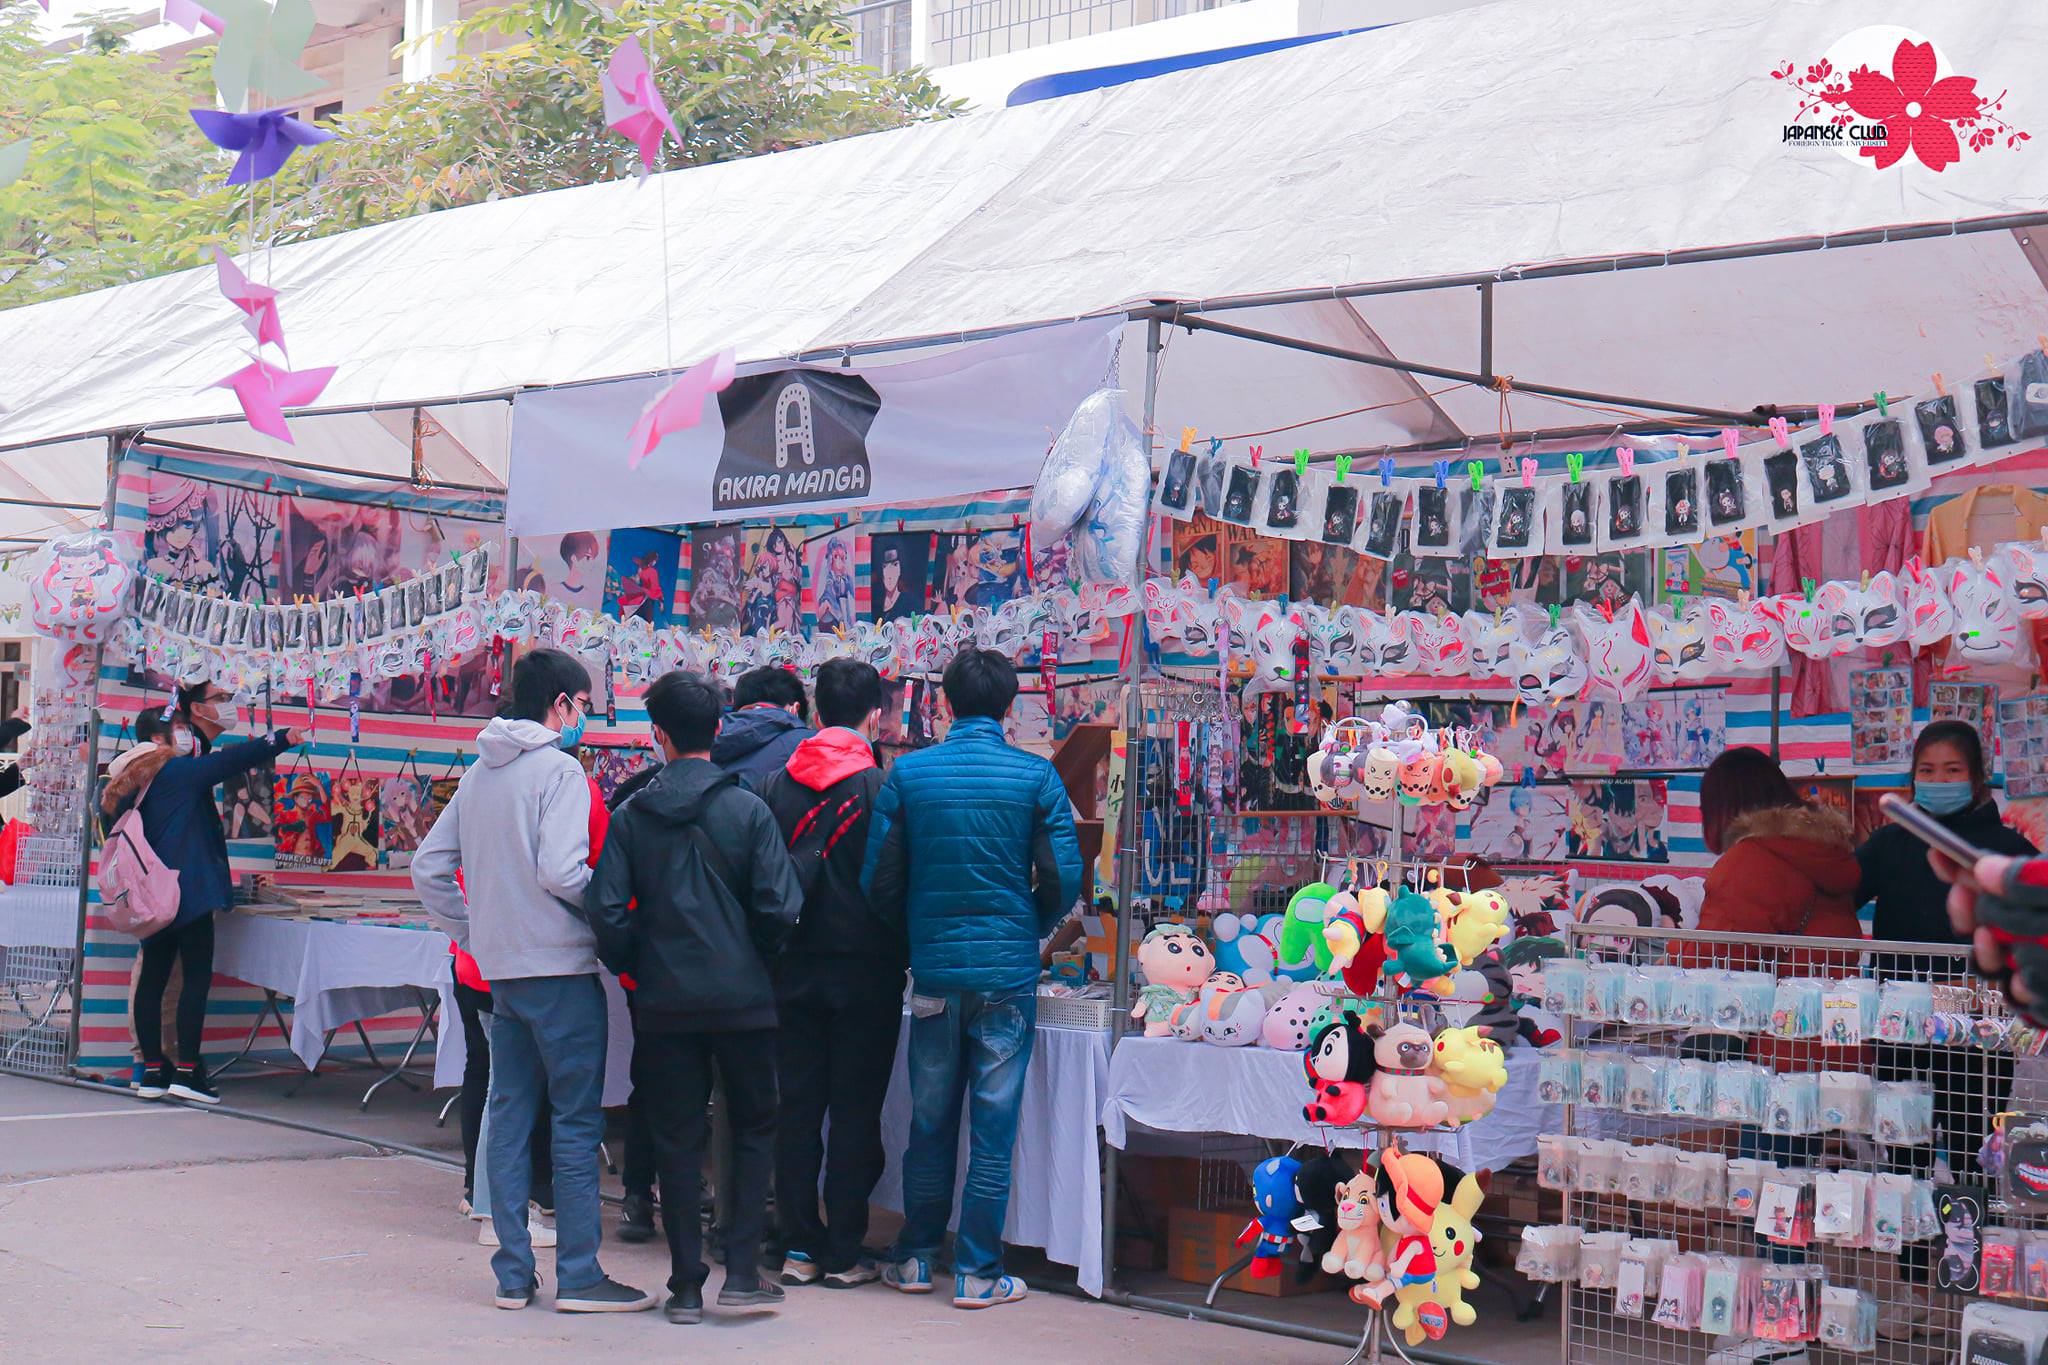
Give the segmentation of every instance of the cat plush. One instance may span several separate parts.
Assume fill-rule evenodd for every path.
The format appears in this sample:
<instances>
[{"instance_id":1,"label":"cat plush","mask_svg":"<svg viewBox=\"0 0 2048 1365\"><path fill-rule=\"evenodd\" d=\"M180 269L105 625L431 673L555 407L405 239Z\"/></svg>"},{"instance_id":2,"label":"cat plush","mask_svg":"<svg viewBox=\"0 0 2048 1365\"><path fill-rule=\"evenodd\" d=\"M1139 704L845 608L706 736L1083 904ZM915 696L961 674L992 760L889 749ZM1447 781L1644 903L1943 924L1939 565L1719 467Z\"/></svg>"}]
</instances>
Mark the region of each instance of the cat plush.
<instances>
[{"instance_id":1,"label":"cat plush","mask_svg":"<svg viewBox=\"0 0 2048 1365\"><path fill-rule=\"evenodd\" d=\"M1569 628L1559 626L1550 629L1534 642L1518 637L1510 646L1509 673L1523 702L1532 705L1549 705L1579 695L1588 680L1588 664Z\"/></svg>"},{"instance_id":2,"label":"cat plush","mask_svg":"<svg viewBox=\"0 0 2048 1365\"><path fill-rule=\"evenodd\" d=\"M1574 618L1585 644L1586 677L1582 695L1590 700L1633 701L1648 688L1655 671L1649 626L1639 601L1633 598L1610 616L1582 602L1574 605Z\"/></svg>"}]
</instances>

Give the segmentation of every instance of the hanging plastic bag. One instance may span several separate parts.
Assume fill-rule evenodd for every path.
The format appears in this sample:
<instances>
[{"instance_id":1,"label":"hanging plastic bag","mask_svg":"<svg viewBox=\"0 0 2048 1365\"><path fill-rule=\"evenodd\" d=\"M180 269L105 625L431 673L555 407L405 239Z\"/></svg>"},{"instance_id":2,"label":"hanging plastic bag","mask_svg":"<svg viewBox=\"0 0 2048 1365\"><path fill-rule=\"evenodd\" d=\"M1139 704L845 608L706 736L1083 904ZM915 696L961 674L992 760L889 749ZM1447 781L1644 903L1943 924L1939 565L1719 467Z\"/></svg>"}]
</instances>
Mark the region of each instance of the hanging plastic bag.
<instances>
[{"instance_id":1,"label":"hanging plastic bag","mask_svg":"<svg viewBox=\"0 0 2048 1365\"><path fill-rule=\"evenodd\" d=\"M1066 536L1090 513L1110 464L1109 453L1118 425L1130 425L1123 413L1124 393L1104 388L1083 400L1050 448L1035 483L1031 503L1031 527L1034 543L1048 545Z\"/></svg>"}]
</instances>

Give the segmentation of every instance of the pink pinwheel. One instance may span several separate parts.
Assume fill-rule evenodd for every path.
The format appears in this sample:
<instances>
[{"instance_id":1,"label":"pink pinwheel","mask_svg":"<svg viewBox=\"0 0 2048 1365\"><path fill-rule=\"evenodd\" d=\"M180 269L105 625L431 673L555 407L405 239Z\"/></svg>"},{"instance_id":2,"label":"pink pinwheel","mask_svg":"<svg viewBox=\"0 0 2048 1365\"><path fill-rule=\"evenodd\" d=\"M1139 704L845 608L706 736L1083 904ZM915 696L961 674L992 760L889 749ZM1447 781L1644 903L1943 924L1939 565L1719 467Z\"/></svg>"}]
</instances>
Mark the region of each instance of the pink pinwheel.
<instances>
[{"instance_id":1,"label":"pink pinwheel","mask_svg":"<svg viewBox=\"0 0 2048 1365\"><path fill-rule=\"evenodd\" d=\"M734 380L735 358L732 350L723 350L685 370L644 409L629 435L629 469L634 469L669 434L694 427L701 421L705 402L713 395L726 389Z\"/></svg>"},{"instance_id":2,"label":"pink pinwheel","mask_svg":"<svg viewBox=\"0 0 2048 1365\"><path fill-rule=\"evenodd\" d=\"M259 345L273 344L284 350L285 344L277 303L277 290L252 283L223 250L216 248L215 257L220 288L223 295L246 314L245 324Z\"/></svg>"},{"instance_id":3,"label":"pink pinwheel","mask_svg":"<svg viewBox=\"0 0 2048 1365\"><path fill-rule=\"evenodd\" d=\"M189 112L202 133L217 146L240 154L226 181L229 185L250 183L276 175L297 149L331 140L337 135L334 131L304 122L280 110L266 110L259 113L231 113L208 109L194 109Z\"/></svg>"},{"instance_id":4,"label":"pink pinwheel","mask_svg":"<svg viewBox=\"0 0 2048 1365\"><path fill-rule=\"evenodd\" d=\"M222 19L193 0L165 0L163 7L163 22L184 28L188 32L197 33L202 26L218 35L224 34L226 25Z\"/></svg>"},{"instance_id":5,"label":"pink pinwheel","mask_svg":"<svg viewBox=\"0 0 2048 1365\"><path fill-rule=\"evenodd\" d=\"M615 50L601 79L607 125L634 141L638 149L644 173L654 168L660 153L664 130L680 142L680 135L657 86L646 56L637 37L628 39Z\"/></svg>"},{"instance_id":6,"label":"pink pinwheel","mask_svg":"<svg viewBox=\"0 0 2048 1365\"><path fill-rule=\"evenodd\" d=\"M304 406L316 401L335 373L336 367L293 371L255 359L251 364L218 381L214 386L233 390L252 429L290 444L292 440L282 412L286 408Z\"/></svg>"}]
</instances>

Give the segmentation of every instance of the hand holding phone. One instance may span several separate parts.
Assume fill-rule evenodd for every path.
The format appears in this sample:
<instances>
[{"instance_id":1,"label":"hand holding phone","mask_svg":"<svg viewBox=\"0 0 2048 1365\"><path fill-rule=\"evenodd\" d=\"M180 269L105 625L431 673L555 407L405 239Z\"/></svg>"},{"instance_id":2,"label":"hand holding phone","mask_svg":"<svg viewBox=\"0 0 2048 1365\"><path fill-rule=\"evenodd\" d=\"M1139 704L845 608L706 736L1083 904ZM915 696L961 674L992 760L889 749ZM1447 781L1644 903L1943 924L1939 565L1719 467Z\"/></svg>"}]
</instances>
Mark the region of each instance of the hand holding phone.
<instances>
[{"instance_id":1,"label":"hand holding phone","mask_svg":"<svg viewBox=\"0 0 2048 1365\"><path fill-rule=\"evenodd\" d=\"M1906 829L1932 848L1939 851L1966 872L1974 868L1978 860L1989 855L1989 851L1977 847L1912 802L1894 793L1887 793L1879 799L1880 810L1888 819Z\"/></svg>"}]
</instances>

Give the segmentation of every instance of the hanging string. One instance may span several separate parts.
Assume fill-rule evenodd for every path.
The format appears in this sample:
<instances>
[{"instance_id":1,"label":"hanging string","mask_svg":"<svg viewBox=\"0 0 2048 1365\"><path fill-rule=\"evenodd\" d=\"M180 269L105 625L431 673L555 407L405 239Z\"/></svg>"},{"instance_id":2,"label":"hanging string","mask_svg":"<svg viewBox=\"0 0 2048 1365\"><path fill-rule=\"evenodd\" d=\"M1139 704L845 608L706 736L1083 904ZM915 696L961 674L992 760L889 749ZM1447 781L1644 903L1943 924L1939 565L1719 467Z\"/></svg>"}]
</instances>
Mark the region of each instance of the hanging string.
<instances>
[{"instance_id":1,"label":"hanging string","mask_svg":"<svg viewBox=\"0 0 2048 1365\"><path fill-rule=\"evenodd\" d=\"M1464 386L1453 384L1434 390L1429 390L1407 397L1363 406L1266 429L1220 436L1223 441L1233 441L1283 433L1322 423L1436 398Z\"/></svg>"}]
</instances>

